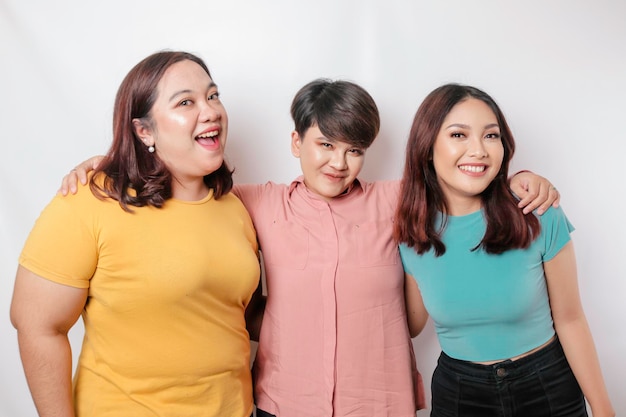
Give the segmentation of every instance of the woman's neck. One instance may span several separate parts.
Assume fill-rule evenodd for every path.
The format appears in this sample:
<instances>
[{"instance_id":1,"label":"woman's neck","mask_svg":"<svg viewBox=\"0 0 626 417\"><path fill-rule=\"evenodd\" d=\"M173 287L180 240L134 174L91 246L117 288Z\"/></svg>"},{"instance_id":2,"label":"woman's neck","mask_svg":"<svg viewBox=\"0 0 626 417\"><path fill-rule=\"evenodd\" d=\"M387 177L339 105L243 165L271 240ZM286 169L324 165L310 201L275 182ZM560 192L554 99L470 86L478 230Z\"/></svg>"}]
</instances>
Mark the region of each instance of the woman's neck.
<instances>
[{"instance_id":1,"label":"woman's neck","mask_svg":"<svg viewBox=\"0 0 626 417\"><path fill-rule=\"evenodd\" d=\"M183 182L177 179L172 179L172 198L183 201L198 201L204 199L207 195L209 191L209 187L204 183L204 179L202 178L198 180L188 181Z\"/></svg>"},{"instance_id":2,"label":"woman's neck","mask_svg":"<svg viewBox=\"0 0 626 417\"><path fill-rule=\"evenodd\" d=\"M470 214L480 210L482 207L482 201L480 196L475 196L471 197L465 197L447 198L447 205L448 215L453 216L462 216Z\"/></svg>"}]
</instances>

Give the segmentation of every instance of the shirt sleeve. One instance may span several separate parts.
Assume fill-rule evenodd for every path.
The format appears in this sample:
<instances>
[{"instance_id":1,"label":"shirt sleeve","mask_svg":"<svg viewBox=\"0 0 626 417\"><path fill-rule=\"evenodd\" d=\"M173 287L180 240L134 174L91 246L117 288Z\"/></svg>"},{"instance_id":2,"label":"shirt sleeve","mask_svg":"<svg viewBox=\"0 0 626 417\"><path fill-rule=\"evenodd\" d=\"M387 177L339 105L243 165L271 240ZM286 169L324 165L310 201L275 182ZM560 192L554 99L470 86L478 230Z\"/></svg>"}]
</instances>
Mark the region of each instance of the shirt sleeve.
<instances>
[{"instance_id":1,"label":"shirt sleeve","mask_svg":"<svg viewBox=\"0 0 626 417\"><path fill-rule=\"evenodd\" d=\"M96 241L93 231L86 226L85 217L78 214L77 206L84 198L84 194L90 192L88 188L82 190L83 196L56 196L41 213L29 235L19 258L19 262L23 267L44 278L62 284L78 288L88 288L90 280L96 269L98 253Z\"/></svg>"},{"instance_id":2,"label":"shirt sleeve","mask_svg":"<svg viewBox=\"0 0 626 417\"><path fill-rule=\"evenodd\" d=\"M267 185L261 184L238 184L233 187L233 192L242 202L254 222L256 222L256 217L260 203L264 193L264 190Z\"/></svg>"},{"instance_id":3,"label":"shirt sleeve","mask_svg":"<svg viewBox=\"0 0 626 417\"><path fill-rule=\"evenodd\" d=\"M398 247L403 268L406 274L410 275L416 278L411 264L409 259L415 254L414 250L402 242Z\"/></svg>"},{"instance_id":4,"label":"shirt sleeve","mask_svg":"<svg viewBox=\"0 0 626 417\"><path fill-rule=\"evenodd\" d=\"M236 208L240 211L240 216L245 225L244 232L247 238L250 243L252 248L258 257L258 243L256 235L256 231L251 217L248 211L240 197L238 193L233 190L232 196L234 195L236 202Z\"/></svg>"},{"instance_id":5,"label":"shirt sleeve","mask_svg":"<svg viewBox=\"0 0 626 417\"><path fill-rule=\"evenodd\" d=\"M544 243L543 260L545 262L549 261L556 256L559 252L571 239L571 233L576 229L569 221L561 207L552 207L539 217L542 229L540 236Z\"/></svg>"}]
</instances>

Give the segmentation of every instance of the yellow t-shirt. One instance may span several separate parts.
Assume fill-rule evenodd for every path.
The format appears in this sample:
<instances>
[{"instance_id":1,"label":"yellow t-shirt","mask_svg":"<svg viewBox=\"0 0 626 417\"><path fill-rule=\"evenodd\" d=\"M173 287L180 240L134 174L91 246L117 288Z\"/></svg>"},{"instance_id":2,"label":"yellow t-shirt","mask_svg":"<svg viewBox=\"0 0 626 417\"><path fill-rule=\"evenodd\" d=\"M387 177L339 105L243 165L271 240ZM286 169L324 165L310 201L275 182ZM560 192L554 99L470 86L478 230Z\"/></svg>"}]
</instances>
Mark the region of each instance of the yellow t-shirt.
<instances>
[{"instance_id":1,"label":"yellow t-shirt","mask_svg":"<svg viewBox=\"0 0 626 417\"><path fill-rule=\"evenodd\" d=\"M243 313L257 285L260 274L254 228L246 210L232 193L216 201L211 194L197 203L168 199L163 208L133 207L134 213L124 212L115 200L98 200L86 185L76 195L54 198L41 214L27 240L20 258L21 265L42 277L61 284L90 289L83 315L85 334L74 382L77 417L92 416L249 417L253 407L249 364L250 346Z\"/></svg>"}]
</instances>

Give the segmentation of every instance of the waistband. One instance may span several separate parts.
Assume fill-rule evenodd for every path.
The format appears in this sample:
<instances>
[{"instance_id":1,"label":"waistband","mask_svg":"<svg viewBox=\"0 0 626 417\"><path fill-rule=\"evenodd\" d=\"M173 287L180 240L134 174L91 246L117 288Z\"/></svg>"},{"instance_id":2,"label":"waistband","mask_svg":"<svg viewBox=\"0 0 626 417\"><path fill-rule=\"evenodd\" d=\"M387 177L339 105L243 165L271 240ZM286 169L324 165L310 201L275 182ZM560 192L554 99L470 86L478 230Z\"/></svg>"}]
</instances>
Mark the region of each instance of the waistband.
<instances>
[{"instance_id":1,"label":"waistband","mask_svg":"<svg viewBox=\"0 0 626 417\"><path fill-rule=\"evenodd\" d=\"M537 351L514 361L509 359L489 365L485 365L452 358L442 351L437 364L444 369L452 371L458 374L485 379L500 380L504 378L528 374L532 372L537 368L545 365L561 358L565 358L563 349L557 336L549 344Z\"/></svg>"}]
</instances>

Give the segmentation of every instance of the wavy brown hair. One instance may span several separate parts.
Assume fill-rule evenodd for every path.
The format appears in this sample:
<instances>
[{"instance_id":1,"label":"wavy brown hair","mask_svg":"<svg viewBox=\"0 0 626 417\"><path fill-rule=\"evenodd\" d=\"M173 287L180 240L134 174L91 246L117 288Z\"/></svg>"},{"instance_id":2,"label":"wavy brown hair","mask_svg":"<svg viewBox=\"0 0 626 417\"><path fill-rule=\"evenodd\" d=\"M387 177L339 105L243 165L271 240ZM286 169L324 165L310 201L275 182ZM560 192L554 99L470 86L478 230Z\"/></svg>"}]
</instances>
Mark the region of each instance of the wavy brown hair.
<instances>
[{"instance_id":1,"label":"wavy brown hair","mask_svg":"<svg viewBox=\"0 0 626 417\"><path fill-rule=\"evenodd\" d=\"M414 118L406 148L406 159L395 220L394 235L397 241L415 249L417 253L422 254L433 248L437 256L444 254L446 249L442 241L441 236L446 224L448 208L432 162L433 146L446 116L455 105L470 98L478 99L486 104L493 112L497 120L504 149L503 163L496 177L481 195L483 209L487 225L485 234L480 242L474 249L483 248L487 253L498 254L510 249L527 248L540 231L540 224L535 215L525 215L517 206L518 201L509 187L507 178L509 166L515 150L514 138L500 108L488 94L474 87L457 84L446 84L432 91L421 104ZM440 213L444 216L440 227L436 227L436 220Z\"/></svg>"},{"instance_id":2,"label":"wavy brown hair","mask_svg":"<svg viewBox=\"0 0 626 417\"><path fill-rule=\"evenodd\" d=\"M154 127L151 110L158 96L158 84L167 69L176 63L187 60L197 63L211 77L209 70L203 60L192 54L180 51L161 51L145 58L131 69L120 85L115 100L113 118L113 142L105 157L99 165L90 181L90 189L99 198L111 198L117 200L122 208L127 211L132 211L129 206L141 207L147 205L159 208L172 196L171 182L173 177L166 166L155 153L150 153L136 134L132 120L139 119L148 126ZM214 197L218 199L229 192L233 186L232 171L224 161L219 169L204 177L205 184L214 191ZM99 174L104 174L104 182L100 183Z\"/></svg>"}]
</instances>

